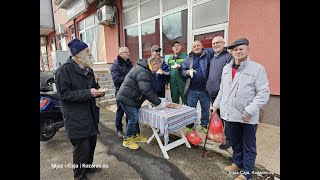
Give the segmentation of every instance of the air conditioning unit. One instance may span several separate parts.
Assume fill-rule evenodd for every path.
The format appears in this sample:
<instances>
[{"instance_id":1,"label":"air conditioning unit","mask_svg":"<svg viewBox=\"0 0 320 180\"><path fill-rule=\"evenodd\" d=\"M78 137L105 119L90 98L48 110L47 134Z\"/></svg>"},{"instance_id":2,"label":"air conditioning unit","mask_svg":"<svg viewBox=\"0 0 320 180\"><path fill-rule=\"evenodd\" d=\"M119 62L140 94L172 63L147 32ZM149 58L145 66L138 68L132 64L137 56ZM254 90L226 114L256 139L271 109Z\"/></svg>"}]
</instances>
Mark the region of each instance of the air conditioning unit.
<instances>
[{"instance_id":1,"label":"air conditioning unit","mask_svg":"<svg viewBox=\"0 0 320 180\"><path fill-rule=\"evenodd\" d=\"M102 24L114 26L115 24L115 7L106 5L103 6L99 9L97 11L97 18L100 24Z\"/></svg>"},{"instance_id":2,"label":"air conditioning unit","mask_svg":"<svg viewBox=\"0 0 320 180\"><path fill-rule=\"evenodd\" d=\"M57 31L57 35L63 34L67 34L66 33L65 25L63 24L59 24L58 27Z\"/></svg>"},{"instance_id":3,"label":"air conditioning unit","mask_svg":"<svg viewBox=\"0 0 320 180\"><path fill-rule=\"evenodd\" d=\"M46 37L42 36L40 38L40 45L47 45L47 41Z\"/></svg>"}]
</instances>

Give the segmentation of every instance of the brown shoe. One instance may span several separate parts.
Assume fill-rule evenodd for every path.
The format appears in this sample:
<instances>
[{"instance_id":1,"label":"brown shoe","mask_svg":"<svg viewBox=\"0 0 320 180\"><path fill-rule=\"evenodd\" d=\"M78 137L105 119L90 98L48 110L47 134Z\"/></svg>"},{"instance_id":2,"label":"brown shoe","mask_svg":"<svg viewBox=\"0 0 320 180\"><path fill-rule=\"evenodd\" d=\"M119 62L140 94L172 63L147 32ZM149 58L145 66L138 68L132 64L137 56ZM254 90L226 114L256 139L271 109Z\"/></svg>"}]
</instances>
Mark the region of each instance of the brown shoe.
<instances>
[{"instance_id":1,"label":"brown shoe","mask_svg":"<svg viewBox=\"0 0 320 180\"><path fill-rule=\"evenodd\" d=\"M233 180L247 180L247 179L244 175L241 174L236 178Z\"/></svg>"},{"instance_id":2,"label":"brown shoe","mask_svg":"<svg viewBox=\"0 0 320 180\"><path fill-rule=\"evenodd\" d=\"M233 163L231 165L224 167L224 170L228 172L229 171L239 171L240 169L238 166Z\"/></svg>"}]
</instances>

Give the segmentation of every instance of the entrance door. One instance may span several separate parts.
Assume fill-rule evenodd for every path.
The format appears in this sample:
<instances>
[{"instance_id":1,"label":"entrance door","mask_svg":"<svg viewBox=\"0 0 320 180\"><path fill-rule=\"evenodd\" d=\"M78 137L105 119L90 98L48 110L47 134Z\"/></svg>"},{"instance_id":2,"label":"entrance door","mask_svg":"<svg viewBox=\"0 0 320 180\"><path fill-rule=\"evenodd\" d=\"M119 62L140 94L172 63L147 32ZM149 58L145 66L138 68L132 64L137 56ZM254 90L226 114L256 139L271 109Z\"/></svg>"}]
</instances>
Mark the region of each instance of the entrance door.
<instances>
[{"instance_id":1,"label":"entrance door","mask_svg":"<svg viewBox=\"0 0 320 180\"><path fill-rule=\"evenodd\" d=\"M202 42L203 46L203 48L212 48L212 39L217 36L222 36L225 40L226 44L228 42L227 39L227 27L225 26L216 27L212 26L214 27L207 27L204 29L198 29L193 31L193 41L196 40L198 40Z\"/></svg>"}]
</instances>

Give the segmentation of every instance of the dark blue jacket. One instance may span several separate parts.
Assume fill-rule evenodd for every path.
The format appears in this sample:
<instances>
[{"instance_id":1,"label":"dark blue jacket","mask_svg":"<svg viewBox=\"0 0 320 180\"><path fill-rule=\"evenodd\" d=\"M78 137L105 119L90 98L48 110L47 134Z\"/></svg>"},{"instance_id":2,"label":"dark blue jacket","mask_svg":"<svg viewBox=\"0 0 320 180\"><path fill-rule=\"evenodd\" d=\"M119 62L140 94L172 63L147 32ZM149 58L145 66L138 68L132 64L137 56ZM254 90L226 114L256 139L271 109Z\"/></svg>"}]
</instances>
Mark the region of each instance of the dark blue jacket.
<instances>
[{"instance_id":1,"label":"dark blue jacket","mask_svg":"<svg viewBox=\"0 0 320 180\"><path fill-rule=\"evenodd\" d=\"M131 69L133 67L131 62L129 58L126 62L121 56L118 55L116 60L115 60L113 65L112 65L110 69L114 85L115 89L118 90L120 90L119 89L125 78L125 77Z\"/></svg>"},{"instance_id":2,"label":"dark blue jacket","mask_svg":"<svg viewBox=\"0 0 320 180\"><path fill-rule=\"evenodd\" d=\"M165 73L161 75L162 74L154 73L152 75L152 86L157 94L158 93L165 91L165 85L168 84L170 77L170 70L168 65L163 61L161 68Z\"/></svg>"},{"instance_id":3,"label":"dark blue jacket","mask_svg":"<svg viewBox=\"0 0 320 180\"><path fill-rule=\"evenodd\" d=\"M193 60L194 54L195 53L191 52L186 57L183 63L181 68L181 72L182 76L187 78L184 91L184 95L187 95L192 79L189 75L186 75L186 71L194 67L193 66L194 61ZM200 56L199 61L205 81L205 82L202 83L206 83L206 82L208 78L210 63L210 59L212 58L213 54L213 52L206 49L203 49Z\"/></svg>"},{"instance_id":4,"label":"dark blue jacket","mask_svg":"<svg viewBox=\"0 0 320 180\"><path fill-rule=\"evenodd\" d=\"M221 78L223 68L226 64L230 62L233 57L232 56L227 50L225 47L222 52L217 56L212 57L211 61L210 59L210 64L208 80L207 81L206 88L211 98L216 98L216 97L218 94L220 88ZM213 52L212 48L211 51Z\"/></svg>"}]
</instances>

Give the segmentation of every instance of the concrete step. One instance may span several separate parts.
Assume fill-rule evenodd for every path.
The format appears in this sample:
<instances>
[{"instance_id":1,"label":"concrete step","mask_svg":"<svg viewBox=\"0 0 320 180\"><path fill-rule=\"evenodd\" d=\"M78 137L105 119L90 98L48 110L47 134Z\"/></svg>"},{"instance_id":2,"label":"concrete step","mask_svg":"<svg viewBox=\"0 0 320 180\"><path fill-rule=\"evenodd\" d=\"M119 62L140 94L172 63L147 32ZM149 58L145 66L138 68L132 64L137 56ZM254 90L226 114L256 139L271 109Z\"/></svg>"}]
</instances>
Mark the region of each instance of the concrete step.
<instances>
[{"instance_id":1,"label":"concrete step","mask_svg":"<svg viewBox=\"0 0 320 180\"><path fill-rule=\"evenodd\" d=\"M111 75L110 75L103 77L99 77L99 82L110 81L114 82L113 81Z\"/></svg>"},{"instance_id":2,"label":"concrete step","mask_svg":"<svg viewBox=\"0 0 320 180\"><path fill-rule=\"evenodd\" d=\"M98 104L101 105L99 106L104 108L111 105L116 104L116 99L114 98L112 99L102 100L98 102Z\"/></svg>"},{"instance_id":3,"label":"concrete step","mask_svg":"<svg viewBox=\"0 0 320 180\"><path fill-rule=\"evenodd\" d=\"M99 85L101 86L102 85L112 85L113 87L113 81L99 81Z\"/></svg>"},{"instance_id":4,"label":"concrete step","mask_svg":"<svg viewBox=\"0 0 320 180\"><path fill-rule=\"evenodd\" d=\"M103 97L98 98L100 99L101 102L101 100L114 99L115 98L115 94L107 94Z\"/></svg>"}]
</instances>

